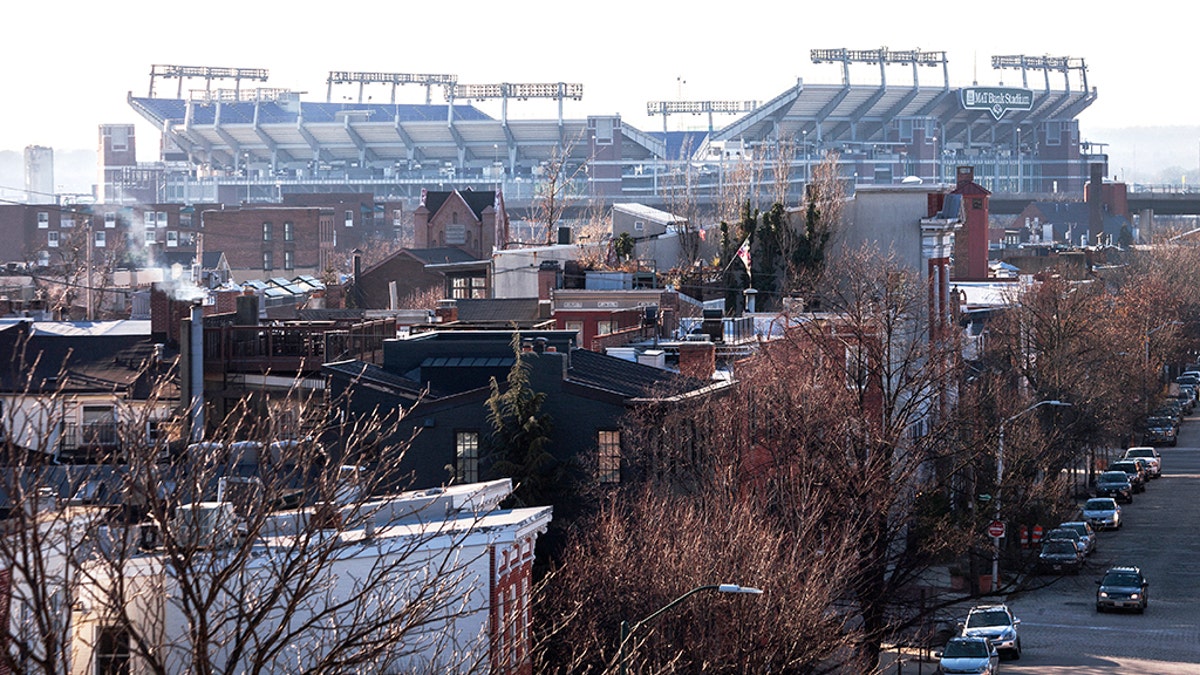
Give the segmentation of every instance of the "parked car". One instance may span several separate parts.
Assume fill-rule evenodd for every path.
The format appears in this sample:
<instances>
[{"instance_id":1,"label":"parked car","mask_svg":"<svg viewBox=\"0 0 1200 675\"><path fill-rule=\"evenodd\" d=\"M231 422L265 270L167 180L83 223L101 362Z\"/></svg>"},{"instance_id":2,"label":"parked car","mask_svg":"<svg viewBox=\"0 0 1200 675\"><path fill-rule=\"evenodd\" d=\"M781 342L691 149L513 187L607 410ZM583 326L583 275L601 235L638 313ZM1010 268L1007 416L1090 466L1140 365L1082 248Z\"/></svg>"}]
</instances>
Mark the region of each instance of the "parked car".
<instances>
[{"instance_id":1,"label":"parked car","mask_svg":"<svg viewBox=\"0 0 1200 675\"><path fill-rule=\"evenodd\" d=\"M1165 403L1153 409L1155 410L1149 416L1155 418L1160 417L1167 418L1171 423L1177 433L1181 426L1184 415L1177 403Z\"/></svg>"},{"instance_id":2,"label":"parked car","mask_svg":"<svg viewBox=\"0 0 1200 675\"><path fill-rule=\"evenodd\" d=\"M1193 371L1189 371L1175 378L1175 382L1182 385L1186 384L1194 386L1200 386L1200 374L1198 374Z\"/></svg>"},{"instance_id":3,"label":"parked car","mask_svg":"<svg viewBox=\"0 0 1200 675\"><path fill-rule=\"evenodd\" d=\"M1141 465L1133 460L1118 460L1109 463L1108 471L1124 471L1129 477L1130 482L1133 487L1135 492L1144 492L1146 488L1146 477L1145 472Z\"/></svg>"},{"instance_id":4,"label":"parked car","mask_svg":"<svg viewBox=\"0 0 1200 675\"><path fill-rule=\"evenodd\" d=\"M1082 510L1082 517L1090 523L1095 530L1110 529L1116 530L1122 528L1121 507L1113 497L1096 497L1086 500Z\"/></svg>"},{"instance_id":5,"label":"parked car","mask_svg":"<svg viewBox=\"0 0 1200 675\"><path fill-rule=\"evenodd\" d=\"M1072 529L1079 533L1082 541L1084 542L1084 556L1090 556L1095 552L1097 544L1096 532L1085 519L1084 521L1072 521L1060 523L1058 527Z\"/></svg>"},{"instance_id":6,"label":"parked car","mask_svg":"<svg viewBox=\"0 0 1200 675\"><path fill-rule=\"evenodd\" d=\"M954 637L948 641L942 651L934 653L934 657L939 659L939 672L949 674L994 675L998 666L999 657L995 646L986 637Z\"/></svg>"},{"instance_id":7,"label":"parked car","mask_svg":"<svg viewBox=\"0 0 1200 675\"><path fill-rule=\"evenodd\" d=\"M1161 456L1156 448L1148 446L1138 446L1129 448L1124 455L1124 459L1132 459L1139 458L1146 459L1150 467L1149 478L1156 478L1161 477Z\"/></svg>"},{"instance_id":8,"label":"parked car","mask_svg":"<svg viewBox=\"0 0 1200 675\"><path fill-rule=\"evenodd\" d=\"M998 652L1006 652L1014 659L1019 659L1021 654L1021 642L1018 632L1020 620L1013 615L1006 604L975 606L969 612L961 634L965 637L983 637L988 639Z\"/></svg>"},{"instance_id":9,"label":"parked car","mask_svg":"<svg viewBox=\"0 0 1200 675\"><path fill-rule=\"evenodd\" d=\"M1169 401L1176 401L1185 415L1191 414L1194 410L1195 406L1195 402L1194 393L1185 392L1182 388L1177 393L1170 395L1168 398Z\"/></svg>"},{"instance_id":10,"label":"parked car","mask_svg":"<svg viewBox=\"0 0 1200 675\"><path fill-rule=\"evenodd\" d=\"M1084 557L1074 542L1068 538L1043 541L1038 560L1038 570L1044 572L1067 573L1078 574L1084 563Z\"/></svg>"},{"instance_id":11,"label":"parked car","mask_svg":"<svg viewBox=\"0 0 1200 675\"><path fill-rule=\"evenodd\" d=\"M1173 421L1168 418L1158 417L1149 417L1144 423L1142 435L1142 443L1148 445L1168 445L1173 447L1177 445L1177 429Z\"/></svg>"},{"instance_id":12,"label":"parked car","mask_svg":"<svg viewBox=\"0 0 1200 675\"><path fill-rule=\"evenodd\" d=\"M1067 528L1060 526L1048 531L1045 535L1044 539L1048 541L1050 540L1063 539L1070 540L1077 548L1082 556L1088 555L1088 544L1080 533L1072 528Z\"/></svg>"},{"instance_id":13,"label":"parked car","mask_svg":"<svg viewBox=\"0 0 1200 675\"><path fill-rule=\"evenodd\" d=\"M1194 407L1198 400L1197 391L1197 386L1195 385L1180 384L1179 389L1180 393L1186 396L1190 397Z\"/></svg>"},{"instance_id":14,"label":"parked car","mask_svg":"<svg viewBox=\"0 0 1200 675\"><path fill-rule=\"evenodd\" d=\"M1129 504L1133 503L1133 488L1128 475L1123 471L1105 471L1096 478L1095 492L1097 497L1111 497L1119 501Z\"/></svg>"},{"instance_id":15,"label":"parked car","mask_svg":"<svg viewBox=\"0 0 1200 675\"><path fill-rule=\"evenodd\" d=\"M1097 581L1098 586L1096 598L1096 608L1098 613L1109 609L1132 609L1139 614L1144 612L1148 604L1147 588L1149 584L1138 567L1131 566L1111 567L1101 580Z\"/></svg>"}]
</instances>

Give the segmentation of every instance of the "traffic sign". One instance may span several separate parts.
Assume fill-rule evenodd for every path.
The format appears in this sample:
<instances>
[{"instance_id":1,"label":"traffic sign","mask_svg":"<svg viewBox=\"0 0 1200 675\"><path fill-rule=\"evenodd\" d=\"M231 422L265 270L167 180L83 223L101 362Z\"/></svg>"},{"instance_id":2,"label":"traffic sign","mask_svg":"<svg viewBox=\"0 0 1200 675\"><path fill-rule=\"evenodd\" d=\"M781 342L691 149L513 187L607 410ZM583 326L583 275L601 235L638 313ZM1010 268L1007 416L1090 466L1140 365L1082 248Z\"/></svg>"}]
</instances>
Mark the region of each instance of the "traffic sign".
<instances>
[{"instance_id":1,"label":"traffic sign","mask_svg":"<svg viewBox=\"0 0 1200 675\"><path fill-rule=\"evenodd\" d=\"M988 535L994 538L1000 538L1004 536L1006 532L1006 527L1004 522L997 520L990 523L987 529Z\"/></svg>"}]
</instances>

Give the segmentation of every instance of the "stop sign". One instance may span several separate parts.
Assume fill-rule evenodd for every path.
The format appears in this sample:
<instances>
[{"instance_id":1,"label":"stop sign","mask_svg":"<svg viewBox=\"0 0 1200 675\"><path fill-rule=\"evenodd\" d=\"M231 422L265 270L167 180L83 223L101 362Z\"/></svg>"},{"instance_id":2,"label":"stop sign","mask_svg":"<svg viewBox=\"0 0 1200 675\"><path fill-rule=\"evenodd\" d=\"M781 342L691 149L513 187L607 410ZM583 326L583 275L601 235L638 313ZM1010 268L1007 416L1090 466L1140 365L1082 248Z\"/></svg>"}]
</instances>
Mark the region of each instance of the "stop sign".
<instances>
[{"instance_id":1,"label":"stop sign","mask_svg":"<svg viewBox=\"0 0 1200 675\"><path fill-rule=\"evenodd\" d=\"M1006 532L1006 527L1004 522L997 520L990 523L987 529L988 535L994 538L999 538L1004 536Z\"/></svg>"}]
</instances>

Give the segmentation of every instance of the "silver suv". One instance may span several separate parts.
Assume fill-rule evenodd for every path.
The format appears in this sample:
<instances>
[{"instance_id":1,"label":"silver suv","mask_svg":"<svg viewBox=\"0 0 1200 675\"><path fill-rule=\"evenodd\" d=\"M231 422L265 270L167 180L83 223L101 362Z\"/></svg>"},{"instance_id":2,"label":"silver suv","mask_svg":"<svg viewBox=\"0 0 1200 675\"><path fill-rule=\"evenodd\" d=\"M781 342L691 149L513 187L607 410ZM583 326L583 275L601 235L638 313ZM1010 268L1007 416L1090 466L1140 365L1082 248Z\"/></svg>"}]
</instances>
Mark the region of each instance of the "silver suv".
<instances>
[{"instance_id":1,"label":"silver suv","mask_svg":"<svg viewBox=\"0 0 1200 675\"><path fill-rule=\"evenodd\" d=\"M970 610L963 626L962 636L987 637L999 652L1008 654L1015 660L1021 657L1021 642L1018 632L1019 621L1005 604L975 606Z\"/></svg>"}]
</instances>

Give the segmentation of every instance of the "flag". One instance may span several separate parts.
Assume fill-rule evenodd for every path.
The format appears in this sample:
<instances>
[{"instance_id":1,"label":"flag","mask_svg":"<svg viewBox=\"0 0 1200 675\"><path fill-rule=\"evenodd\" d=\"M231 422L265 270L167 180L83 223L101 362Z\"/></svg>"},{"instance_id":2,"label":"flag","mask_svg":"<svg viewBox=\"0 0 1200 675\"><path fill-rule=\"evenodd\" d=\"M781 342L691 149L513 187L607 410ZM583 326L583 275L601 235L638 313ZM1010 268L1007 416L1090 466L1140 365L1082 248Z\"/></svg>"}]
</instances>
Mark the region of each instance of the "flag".
<instances>
[{"instance_id":1,"label":"flag","mask_svg":"<svg viewBox=\"0 0 1200 675\"><path fill-rule=\"evenodd\" d=\"M748 275L752 275L751 269L752 265L750 247L751 239L749 234L737 251L735 256L742 261L747 271Z\"/></svg>"}]
</instances>

